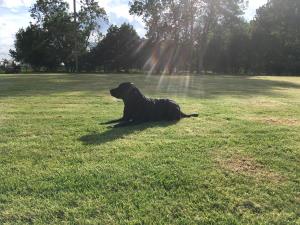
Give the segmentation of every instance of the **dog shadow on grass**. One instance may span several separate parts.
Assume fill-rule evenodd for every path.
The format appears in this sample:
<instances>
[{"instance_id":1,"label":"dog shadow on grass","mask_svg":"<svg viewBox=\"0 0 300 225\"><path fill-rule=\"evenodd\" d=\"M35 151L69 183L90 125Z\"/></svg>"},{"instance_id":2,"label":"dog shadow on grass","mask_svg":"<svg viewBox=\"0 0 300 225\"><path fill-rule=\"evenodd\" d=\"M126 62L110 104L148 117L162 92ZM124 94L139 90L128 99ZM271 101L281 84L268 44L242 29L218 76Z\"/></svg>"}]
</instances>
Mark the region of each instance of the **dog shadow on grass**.
<instances>
[{"instance_id":1,"label":"dog shadow on grass","mask_svg":"<svg viewBox=\"0 0 300 225\"><path fill-rule=\"evenodd\" d=\"M84 143L82 144L89 145L99 145L114 141L120 139L122 139L131 134L137 132L141 132L149 128L160 127L167 127L176 124L177 122L148 122L149 123L145 123L138 125L134 125L125 127L117 128L107 128L109 129L105 131L101 133L100 133L96 131L92 132L91 133L80 137L79 140Z\"/></svg>"}]
</instances>

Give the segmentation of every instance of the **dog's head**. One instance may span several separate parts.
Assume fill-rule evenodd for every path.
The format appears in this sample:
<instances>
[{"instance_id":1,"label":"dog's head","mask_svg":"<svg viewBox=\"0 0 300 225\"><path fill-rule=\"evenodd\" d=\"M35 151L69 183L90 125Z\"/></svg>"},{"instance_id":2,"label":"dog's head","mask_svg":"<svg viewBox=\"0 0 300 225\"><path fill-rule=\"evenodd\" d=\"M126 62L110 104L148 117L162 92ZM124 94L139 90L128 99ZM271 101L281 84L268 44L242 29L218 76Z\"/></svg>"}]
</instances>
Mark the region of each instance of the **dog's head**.
<instances>
[{"instance_id":1,"label":"dog's head","mask_svg":"<svg viewBox=\"0 0 300 225\"><path fill-rule=\"evenodd\" d=\"M114 97L119 99L123 99L124 100L130 98L130 96L137 94L138 94L139 91L138 90L134 85L133 83L129 82L124 82L126 83L121 83L118 87L110 90L110 94Z\"/></svg>"}]
</instances>

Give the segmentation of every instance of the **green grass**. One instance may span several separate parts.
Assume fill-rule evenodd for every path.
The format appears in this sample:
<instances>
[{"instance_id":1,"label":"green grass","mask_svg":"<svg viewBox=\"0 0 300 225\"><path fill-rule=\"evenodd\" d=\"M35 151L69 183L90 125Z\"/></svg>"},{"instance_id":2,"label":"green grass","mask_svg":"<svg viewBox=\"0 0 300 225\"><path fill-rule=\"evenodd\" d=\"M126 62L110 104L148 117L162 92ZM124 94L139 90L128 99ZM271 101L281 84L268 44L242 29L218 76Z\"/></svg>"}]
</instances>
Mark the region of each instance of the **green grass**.
<instances>
[{"instance_id":1,"label":"green grass","mask_svg":"<svg viewBox=\"0 0 300 225\"><path fill-rule=\"evenodd\" d=\"M197 224L300 224L299 216L300 192L299 182L300 148L300 78L292 77L252 77L206 76L201 77L124 75L0 75L0 224ZM172 98L178 102L186 113L200 113L198 118L184 119L177 123L150 123L126 128L110 129L100 123L120 117L123 109L123 103L109 96L108 90L123 81L133 81L147 96Z\"/></svg>"}]
</instances>

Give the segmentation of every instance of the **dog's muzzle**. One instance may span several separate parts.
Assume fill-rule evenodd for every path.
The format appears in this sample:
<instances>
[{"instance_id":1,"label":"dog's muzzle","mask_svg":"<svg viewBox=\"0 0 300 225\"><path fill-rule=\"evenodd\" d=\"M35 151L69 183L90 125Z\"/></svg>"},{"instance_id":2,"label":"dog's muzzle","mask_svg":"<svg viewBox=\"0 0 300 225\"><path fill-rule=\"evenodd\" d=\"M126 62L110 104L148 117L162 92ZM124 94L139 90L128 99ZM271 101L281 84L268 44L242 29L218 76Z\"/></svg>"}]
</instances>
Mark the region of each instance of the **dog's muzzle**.
<instances>
[{"instance_id":1,"label":"dog's muzzle","mask_svg":"<svg viewBox=\"0 0 300 225\"><path fill-rule=\"evenodd\" d=\"M113 97L114 95L114 90L112 89L111 88L110 93Z\"/></svg>"},{"instance_id":2,"label":"dog's muzzle","mask_svg":"<svg viewBox=\"0 0 300 225\"><path fill-rule=\"evenodd\" d=\"M110 92L111 96L116 97L114 98L119 98L119 97L116 90L115 89L111 89Z\"/></svg>"}]
</instances>

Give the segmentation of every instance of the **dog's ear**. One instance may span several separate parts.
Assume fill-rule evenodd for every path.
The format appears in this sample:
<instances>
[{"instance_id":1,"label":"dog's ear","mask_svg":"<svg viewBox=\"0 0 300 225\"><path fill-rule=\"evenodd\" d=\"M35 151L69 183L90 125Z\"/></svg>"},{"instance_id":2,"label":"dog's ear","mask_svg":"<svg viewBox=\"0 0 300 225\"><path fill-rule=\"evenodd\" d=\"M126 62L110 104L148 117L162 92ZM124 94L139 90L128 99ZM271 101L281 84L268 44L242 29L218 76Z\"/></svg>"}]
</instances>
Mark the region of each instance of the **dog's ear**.
<instances>
[{"instance_id":1,"label":"dog's ear","mask_svg":"<svg viewBox=\"0 0 300 225\"><path fill-rule=\"evenodd\" d=\"M139 90L133 85L131 85L126 92L126 99L129 101L136 101L140 98L141 94Z\"/></svg>"},{"instance_id":2,"label":"dog's ear","mask_svg":"<svg viewBox=\"0 0 300 225\"><path fill-rule=\"evenodd\" d=\"M126 91L126 95L129 96L134 95L136 91L137 88L135 86L131 85L130 85Z\"/></svg>"}]
</instances>

